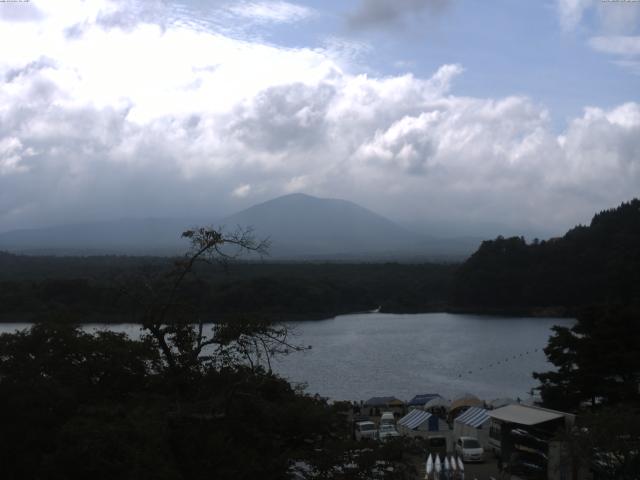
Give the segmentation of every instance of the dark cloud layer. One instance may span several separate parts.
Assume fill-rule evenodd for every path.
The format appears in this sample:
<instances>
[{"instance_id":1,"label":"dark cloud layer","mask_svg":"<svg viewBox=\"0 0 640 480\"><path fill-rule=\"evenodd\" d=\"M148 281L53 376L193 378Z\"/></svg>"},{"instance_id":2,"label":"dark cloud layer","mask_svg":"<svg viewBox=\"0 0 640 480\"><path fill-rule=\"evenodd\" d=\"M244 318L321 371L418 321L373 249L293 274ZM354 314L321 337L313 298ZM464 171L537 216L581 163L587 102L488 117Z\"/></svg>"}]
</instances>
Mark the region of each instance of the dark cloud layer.
<instances>
[{"instance_id":1,"label":"dark cloud layer","mask_svg":"<svg viewBox=\"0 0 640 480\"><path fill-rule=\"evenodd\" d=\"M354 12L351 13L348 18L348 24L355 29L364 29L380 27L393 27L402 25L405 21L415 19L416 15L421 15L426 12L431 13L439 13L450 4L452 0L360 0L360 3Z\"/></svg>"}]
</instances>

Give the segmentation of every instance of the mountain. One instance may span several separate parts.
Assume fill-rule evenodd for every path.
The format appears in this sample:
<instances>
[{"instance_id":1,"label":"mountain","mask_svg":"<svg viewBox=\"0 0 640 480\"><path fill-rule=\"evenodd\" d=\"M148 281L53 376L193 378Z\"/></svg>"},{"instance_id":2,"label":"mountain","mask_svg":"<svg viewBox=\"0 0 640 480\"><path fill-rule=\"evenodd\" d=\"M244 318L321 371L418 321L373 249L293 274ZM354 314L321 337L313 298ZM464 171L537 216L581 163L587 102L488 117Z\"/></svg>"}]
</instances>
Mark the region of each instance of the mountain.
<instances>
[{"instance_id":1,"label":"mountain","mask_svg":"<svg viewBox=\"0 0 640 480\"><path fill-rule=\"evenodd\" d=\"M602 303L611 303L627 305L640 304L640 199L635 199L619 206L596 214L588 226L577 226L561 237L539 242L527 243L522 237L502 238L484 242L481 246L461 267L456 274L454 290L454 302L458 307L470 309L501 310L507 309L529 311L533 309L562 310L569 313L587 305Z\"/></svg>"},{"instance_id":2,"label":"mountain","mask_svg":"<svg viewBox=\"0 0 640 480\"><path fill-rule=\"evenodd\" d=\"M405 228L384 217L347 200L317 198L303 194L292 194L270 200L229 216L214 224L231 231L238 227L252 227L257 238L267 237L271 240L270 258L294 260L413 260L438 259L450 260L466 258L479 244L479 240L470 238L446 239L420 234ZM184 252L189 244L179 237L185 229L198 225L212 225L211 220L205 221L178 219L124 219L115 221L85 223L26 230L17 230L0 234L0 250L31 254L81 255L102 254L172 255Z\"/></svg>"},{"instance_id":3,"label":"mountain","mask_svg":"<svg viewBox=\"0 0 640 480\"><path fill-rule=\"evenodd\" d=\"M251 226L259 237L268 237L271 242L270 253L272 257L306 258L323 257L342 257L393 256L424 252L426 238L407 230L382 216L351 202L337 199L324 199L298 193L280 197L251 207L222 220L222 224L229 230L237 226Z\"/></svg>"},{"instance_id":4,"label":"mountain","mask_svg":"<svg viewBox=\"0 0 640 480\"><path fill-rule=\"evenodd\" d=\"M180 236L184 230L202 222L179 219L119 219L121 220L61 225L43 228L15 230L0 234L0 249L15 252L31 254L85 255L92 254L127 254L150 255L171 255L184 252L189 244Z\"/></svg>"}]
</instances>

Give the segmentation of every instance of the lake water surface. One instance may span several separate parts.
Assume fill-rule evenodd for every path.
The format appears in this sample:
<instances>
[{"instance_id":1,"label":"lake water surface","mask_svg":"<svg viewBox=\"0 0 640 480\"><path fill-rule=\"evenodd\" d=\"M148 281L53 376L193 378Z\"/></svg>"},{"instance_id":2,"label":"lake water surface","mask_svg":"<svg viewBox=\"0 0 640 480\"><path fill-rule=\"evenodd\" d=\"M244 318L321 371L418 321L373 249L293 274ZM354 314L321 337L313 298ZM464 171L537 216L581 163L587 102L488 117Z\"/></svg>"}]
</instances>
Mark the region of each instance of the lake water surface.
<instances>
[{"instance_id":1,"label":"lake water surface","mask_svg":"<svg viewBox=\"0 0 640 480\"><path fill-rule=\"evenodd\" d=\"M392 314L369 313L338 316L327 320L291 323L295 334L294 341L299 344L312 346L311 350L292 354L275 362L274 369L293 382L306 382L308 393L316 393L336 399L359 400L375 396L393 395L405 401L419 393L438 393L449 398L468 392L488 400L500 397L528 399L530 389L537 385L530 372L549 370L552 366L547 363L542 349L546 346L553 325L572 325L574 320L551 318L515 318L437 313L400 315ZM108 328L129 333L133 337L139 336L139 325L126 324L106 327L92 324L89 329ZM12 331L29 326L24 324L2 324L0 332Z\"/></svg>"}]
</instances>

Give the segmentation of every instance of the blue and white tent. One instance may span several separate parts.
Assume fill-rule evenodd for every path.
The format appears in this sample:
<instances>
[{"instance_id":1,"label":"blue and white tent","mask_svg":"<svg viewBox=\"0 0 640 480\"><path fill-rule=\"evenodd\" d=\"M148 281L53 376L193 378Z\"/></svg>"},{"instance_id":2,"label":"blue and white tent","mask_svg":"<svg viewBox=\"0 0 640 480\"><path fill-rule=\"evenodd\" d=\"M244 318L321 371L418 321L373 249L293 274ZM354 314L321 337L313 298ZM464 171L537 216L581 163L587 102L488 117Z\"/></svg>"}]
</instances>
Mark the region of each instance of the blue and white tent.
<instances>
[{"instance_id":1,"label":"blue and white tent","mask_svg":"<svg viewBox=\"0 0 640 480\"><path fill-rule=\"evenodd\" d=\"M405 434L414 434L422 432L439 432L442 428L447 429L446 423L442 422L437 416L425 411L417 409L411 410L411 411L397 422L397 427L400 433Z\"/></svg>"},{"instance_id":2,"label":"blue and white tent","mask_svg":"<svg viewBox=\"0 0 640 480\"><path fill-rule=\"evenodd\" d=\"M486 409L477 407L471 407L454 419L454 436L456 439L462 436L467 436L477 438L481 445L486 448L488 444L489 425L491 420Z\"/></svg>"},{"instance_id":3,"label":"blue and white tent","mask_svg":"<svg viewBox=\"0 0 640 480\"><path fill-rule=\"evenodd\" d=\"M475 407L471 407L468 409L455 419L455 421L476 428L481 428L483 424L489 421L490 418L488 414L488 411L482 408Z\"/></svg>"}]
</instances>

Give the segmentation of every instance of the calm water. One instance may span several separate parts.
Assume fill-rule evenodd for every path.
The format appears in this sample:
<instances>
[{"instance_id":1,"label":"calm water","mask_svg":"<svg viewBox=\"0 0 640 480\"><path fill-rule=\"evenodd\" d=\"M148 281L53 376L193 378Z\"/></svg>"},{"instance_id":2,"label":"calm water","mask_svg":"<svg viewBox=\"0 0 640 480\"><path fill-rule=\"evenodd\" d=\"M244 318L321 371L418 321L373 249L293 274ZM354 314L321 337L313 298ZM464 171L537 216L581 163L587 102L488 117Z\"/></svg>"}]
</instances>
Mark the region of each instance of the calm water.
<instances>
[{"instance_id":1,"label":"calm water","mask_svg":"<svg viewBox=\"0 0 640 480\"><path fill-rule=\"evenodd\" d=\"M292 381L307 381L309 393L318 393L337 399L366 399L372 396L394 395L406 401L418 393L439 393L449 399L467 391L487 400L506 396L527 399L531 388L537 385L530 372L550 369L542 350L546 345L553 325L572 325L572 320L548 318L515 318L431 313L406 315L388 314L362 314L342 316L318 322L299 323L295 325L299 343L313 346L312 350L292 355L277 363L279 372Z\"/></svg>"},{"instance_id":2,"label":"calm water","mask_svg":"<svg viewBox=\"0 0 640 480\"><path fill-rule=\"evenodd\" d=\"M514 318L436 313L403 315L393 314L352 314L321 321L292 323L296 343L314 347L309 351L292 354L274 363L274 369L293 382L307 382L307 391L336 399L360 400L375 396L391 395L406 400L419 393L439 393L450 398L462 393L469 392L488 400L500 397L529 398L529 390L536 385L531 375L531 371L544 371L550 369L542 350L546 345L553 325L571 325L573 320L548 318ZM126 332L134 337L139 335L138 325L119 325L108 328ZM25 324L0 324L0 332L24 328ZM90 329L104 328L93 324Z\"/></svg>"}]
</instances>

